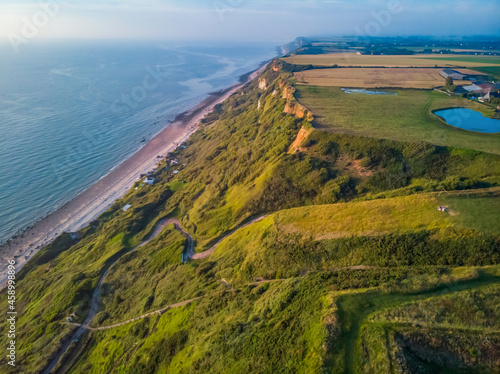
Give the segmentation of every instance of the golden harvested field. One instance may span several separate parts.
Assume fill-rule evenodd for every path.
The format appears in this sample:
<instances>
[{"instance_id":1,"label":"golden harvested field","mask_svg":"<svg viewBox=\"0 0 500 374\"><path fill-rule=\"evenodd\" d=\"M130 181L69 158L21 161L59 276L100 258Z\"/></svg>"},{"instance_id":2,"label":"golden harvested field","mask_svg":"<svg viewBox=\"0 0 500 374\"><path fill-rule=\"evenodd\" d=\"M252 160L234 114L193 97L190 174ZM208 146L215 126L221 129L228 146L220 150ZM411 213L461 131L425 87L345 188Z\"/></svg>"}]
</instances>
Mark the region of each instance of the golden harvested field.
<instances>
[{"instance_id":1,"label":"golden harvested field","mask_svg":"<svg viewBox=\"0 0 500 374\"><path fill-rule=\"evenodd\" d=\"M362 66L375 67L379 66L392 67L432 67L436 66L443 67L456 67L454 66L471 67L500 66L497 56L481 56L459 55L431 55L435 57L429 57L429 55L417 55L405 56L397 55L393 56L381 55L359 55L355 53L331 53L333 54L313 55L297 55L283 59L290 63L301 65L307 65L307 64L328 66L336 64L340 66Z\"/></svg>"},{"instance_id":2,"label":"golden harvested field","mask_svg":"<svg viewBox=\"0 0 500 374\"><path fill-rule=\"evenodd\" d=\"M358 88L405 88L428 89L443 85L445 81L440 74L441 69L413 68L336 68L332 69L322 69L310 70L294 73L298 84L304 84L316 86L324 86ZM458 81L454 84L460 84L462 81Z\"/></svg>"}]
</instances>

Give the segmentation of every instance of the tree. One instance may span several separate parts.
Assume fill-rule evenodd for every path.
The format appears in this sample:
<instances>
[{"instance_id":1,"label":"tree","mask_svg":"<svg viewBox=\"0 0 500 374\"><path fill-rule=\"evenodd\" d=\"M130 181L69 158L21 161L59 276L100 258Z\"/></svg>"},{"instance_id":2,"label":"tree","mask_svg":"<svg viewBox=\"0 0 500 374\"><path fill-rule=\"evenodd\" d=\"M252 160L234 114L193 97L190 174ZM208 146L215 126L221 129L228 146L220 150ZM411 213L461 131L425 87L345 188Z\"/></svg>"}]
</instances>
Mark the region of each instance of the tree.
<instances>
[{"instance_id":1,"label":"tree","mask_svg":"<svg viewBox=\"0 0 500 374\"><path fill-rule=\"evenodd\" d=\"M454 84L453 80L449 75L446 79L445 85L444 88L450 92L454 92L456 90L456 86Z\"/></svg>"}]
</instances>

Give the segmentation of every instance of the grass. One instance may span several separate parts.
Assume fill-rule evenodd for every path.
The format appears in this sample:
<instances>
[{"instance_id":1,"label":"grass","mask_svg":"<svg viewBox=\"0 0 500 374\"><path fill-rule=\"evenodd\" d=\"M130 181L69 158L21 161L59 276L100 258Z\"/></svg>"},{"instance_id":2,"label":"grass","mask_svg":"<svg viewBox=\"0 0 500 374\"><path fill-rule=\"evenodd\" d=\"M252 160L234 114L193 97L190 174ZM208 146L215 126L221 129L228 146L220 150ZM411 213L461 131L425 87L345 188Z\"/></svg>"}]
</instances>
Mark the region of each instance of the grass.
<instances>
[{"instance_id":1,"label":"grass","mask_svg":"<svg viewBox=\"0 0 500 374\"><path fill-rule=\"evenodd\" d=\"M339 355L343 358L344 363L343 368L343 373L355 373L362 372L363 361L362 344L362 334L366 333L367 321L370 315L377 313L379 311L395 308L405 303L428 299L432 297L441 296L451 294L465 290L473 289L500 283L500 278L489 275L484 275L474 279L455 282L451 285L445 285L414 293L383 293L375 291L359 292L352 294L342 295L337 298L338 314L340 322L344 328L331 353L333 362L340 360L334 356ZM469 322L465 320L464 323Z\"/></svg>"},{"instance_id":2,"label":"grass","mask_svg":"<svg viewBox=\"0 0 500 374\"><path fill-rule=\"evenodd\" d=\"M360 338L367 339L366 328L379 322L381 313L394 310L411 303L430 302L436 298L451 297L458 303L465 290L486 288L498 283L498 278L485 272L476 275L453 273L447 274L425 275L409 275L407 284L394 291L387 291L383 288L395 282L382 281L378 288L340 291L347 284L341 284L341 274L308 275L279 282L258 285L221 293L199 300L181 308L170 310L161 316L156 316L107 331L92 333L92 343L69 373L120 373L165 372L188 373L197 372L230 373L267 372L280 373L342 372L351 373L361 371ZM358 272L354 275L362 282L370 280L370 272ZM494 322L495 316L487 309L484 318ZM422 278L429 281L423 288L417 281ZM461 319L463 326L469 321Z\"/></svg>"},{"instance_id":3,"label":"grass","mask_svg":"<svg viewBox=\"0 0 500 374\"><path fill-rule=\"evenodd\" d=\"M388 87L405 88L428 89L444 85L445 81L440 74L441 69L389 68L346 68L344 69L321 69L309 70L295 73L295 77L299 84L304 84L314 86L329 86L355 88L381 88ZM457 80L455 84L461 84Z\"/></svg>"},{"instance_id":4,"label":"grass","mask_svg":"<svg viewBox=\"0 0 500 374\"><path fill-rule=\"evenodd\" d=\"M302 86L298 85L296 96L300 103L312 111L316 119L314 123L322 129L356 135L410 142L415 141L426 141L434 144L472 149L491 153L500 154L500 134L486 134L471 132L455 128L444 123L431 112L440 108L455 107L465 107L481 112L486 115L493 116L493 110L480 104L458 97L450 97L439 92L414 90L394 90L398 94L394 96L380 95L352 95L344 93L339 87L322 87Z\"/></svg>"},{"instance_id":5,"label":"grass","mask_svg":"<svg viewBox=\"0 0 500 374\"><path fill-rule=\"evenodd\" d=\"M467 55L454 57L452 54L451 56L441 57L430 57L426 58L431 60L446 61L450 61L460 63L464 62L467 63L478 63L490 65L494 66L495 65L500 65L500 56L473 56Z\"/></svg>"},{"instance_id":6,"label":"grass","mask_svg":"<svg viewBox=\"0 0 500 374\"><path fill-rule=\"evenodd\" d=\"M178 181L180 180L176 181L175 181L170 184L170 189L172 192L176 192L182 190L187 185L182 181Z\"/></svg>"},{"instance_id":7,"label":"grass","mask_svg":"<svg viewBox=\"0 0 500 374\"><path fill-rule=\"evenodd\" d=\"M497 241L483 232L491 228L488 218L470 225L455 222L453 216L436 210L441 203L437 194L427 195L418 195L370 201L295 208L281 211L238 231L223 241L210 258L216 265L213 269L219 277L234 282L245 282L260 277L270 279L313 271L362 265L367 266L442 265L484 264L494 261ZM498 228L490 234L499 236Z\"/></svg>"},{"instance_id":8,"label":"grass","mask_svg":"<svg viewBox=\"0 0 500 374\"><path fill-rule=\"evenodd\" d=\"M437 229L450 227L452 223L449 216L441 213L436 209L439 205L435 196L413 195L399 198L360 202L296 208L276 213L273 217L277 230L289 233L299 232L304 235L309 235L317 240L343 237L353 235L378 235L390 232L400 232L424 229Z\"/></svg>"},{"instance_id":9,"label":"grass","mask_svg":"<svg viewBox=\"0 0 500 374\"><path fill-rule=\"evenodd\" d=\"M284 372L307 373L320 371L322 363L322 348L327 332L321 321L328 304L324 301L326 288L314 287L312 282L291 280L285 282L245 288L238 291L221 293L212 297L200 300L185 307L168 311L163 315L115 329L95 334L90 348L79 360L70 373L149 373L153 372L176 373L210 372L215 373Z\"/></svg>"},{"instance_id":10,"label":"grass","mask_svg":"<svg viewBox=\"0 0 500 374\"><path fill-rule=\"evenodd\" d=\"M311 55L298 55L282 59L289 63L300 65L314 65L331 66L335 65L342 66L390 67L475 67L500 66L500 59L497 57L483 56L473 56L443 55L438 58L429 57L429 55L416 55L404 56L396 55L392 56L378 55L359 55L352 53L332 53L334 54Z\"/></svg>"},{"instance_id":11,"label":"grass","mask_svg":"<svg viewBox=\"0 0 500 374\"><path fill-rule=\"evenodd\" d=\"M156 185L130 192L82 232L79 243L64 235L34 257L17 281L18 337L18 361L25 372L39 372L61 345L70 328L59 323L73 311L79 323L85 318L89 302L100 275L116 258L122 256L105 279L101 309L93 325L107 325L193 297L208 296L189 305L115 329L90 334L87 346L78 346L84 352L71 373L221 372L314 372L338 370L324 356L337 337L328 338L330 329L335 329L333 292L378 287L377 294L404 293L433 289L442 281L434 278L453 267L494 265L500 263L498 237L486 218L460 221L470 207L453 217L438 213L437 206L445 196L420 195L381 200L385 197L412 194L423 191L452 190L493 186L498 175L499 156L469 150L445 148L421 142L407 143L314 130L297 153L287 153L301 128L311 128L308 121L283 112L291 102L290 73L275 66L264 73L269 87L263 91L256 80L243 88L243 95L233 95L206 118L184 148L175 152L183 166L175 178L163 168L155 174ZM179 264L186 239L171 226L146 245L129 254L124 254L150 235L161 218L177 216L196 239L199 250L247 218L274 212L278 213L234 233L208 259ZM405 123L415 115L410 102L419 98L409 96L398 118ZM19 370L5 365L5 357L0 357L0 364L10 374ZM277 282L250 285L259 277ZM126 212L121 211L125 201L133 206ZM391 131L401 135L403 127L394 126ZM5 315L7 303L0 303L0 312ZM5 321L0 324L0 335L5 334ZM234 288L223 286L221 277ZM425 275L429 280L417 283Z\"/></svg>"},{"instance_id":12,"label":"grass","mask_svg":"<svg viewBox=\"0 0 500 374\"><path fill-rule=\"evenodd\" d=\"M443 197L439 199L445 205L450 207L452 215L450 217L453 223L461 226L496 234L500 234L500 199L493 197L478 197L464 195L466 196L459 196Z\"/></svg>"},{"instance_id":13,"label":"grass","mask_svg":"<svg viewBox=\"0 0 500 374\"><path fill-rule=\"evenodd\" d=\"M487 75L492 75L496 81L500 80L500 66L490 66L486 67L478 67L473 69L476 70L482 73L489 74Z\"/></svg>"}]
</instances>

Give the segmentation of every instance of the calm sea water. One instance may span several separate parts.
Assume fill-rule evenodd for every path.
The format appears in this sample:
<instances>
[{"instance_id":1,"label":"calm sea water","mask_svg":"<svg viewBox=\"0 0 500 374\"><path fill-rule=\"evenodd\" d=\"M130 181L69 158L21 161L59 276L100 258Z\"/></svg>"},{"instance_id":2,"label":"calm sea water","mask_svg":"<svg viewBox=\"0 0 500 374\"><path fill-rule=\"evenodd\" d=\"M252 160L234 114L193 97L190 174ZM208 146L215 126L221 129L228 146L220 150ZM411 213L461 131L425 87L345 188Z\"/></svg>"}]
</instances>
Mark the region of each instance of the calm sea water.
<instances>
[{"instance_id":1,"label":"calm sea water","mask_svg":"<svg viewBox=\"0 0 500 374\"><path fill-rule=\"evenodd\" d=\"M74 43L62 42L33 42L16 54L8 45L0 45L0 243L59 207L100 179L126 158L130 156L161 130L178 114L189 109L206 97L208 93L220 90L237 82L239 76L258 67L259 63L276 56L275 45L240 44L236 45L201 44L183 45L164 42L137 43L113 42Z\"/></svg>"}]
</instances>

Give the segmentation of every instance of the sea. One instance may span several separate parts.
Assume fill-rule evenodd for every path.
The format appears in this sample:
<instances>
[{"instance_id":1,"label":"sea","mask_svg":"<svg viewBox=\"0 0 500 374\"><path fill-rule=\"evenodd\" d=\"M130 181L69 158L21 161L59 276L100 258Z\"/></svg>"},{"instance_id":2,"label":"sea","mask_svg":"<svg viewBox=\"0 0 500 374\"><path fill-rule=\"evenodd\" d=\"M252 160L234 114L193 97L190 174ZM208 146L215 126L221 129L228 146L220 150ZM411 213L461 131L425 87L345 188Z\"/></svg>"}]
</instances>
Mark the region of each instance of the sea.
<instances>
[{"instance_id":1,"label":"sea","mask_svg":"<svg viewBox=\"0 0 500 374\"><path fill-rule=\"evenodd\" d=\"M148 41L33 41L15 52L8 43L0 44L0 244L55 210L85 190L142 147L149 140L171 123L177 115L197 105L211 93L224 89L238 82L240 76L259 67L262 62L277 56L276 44L268 43L187 43Z\"/></svg>"}]
</instances>

